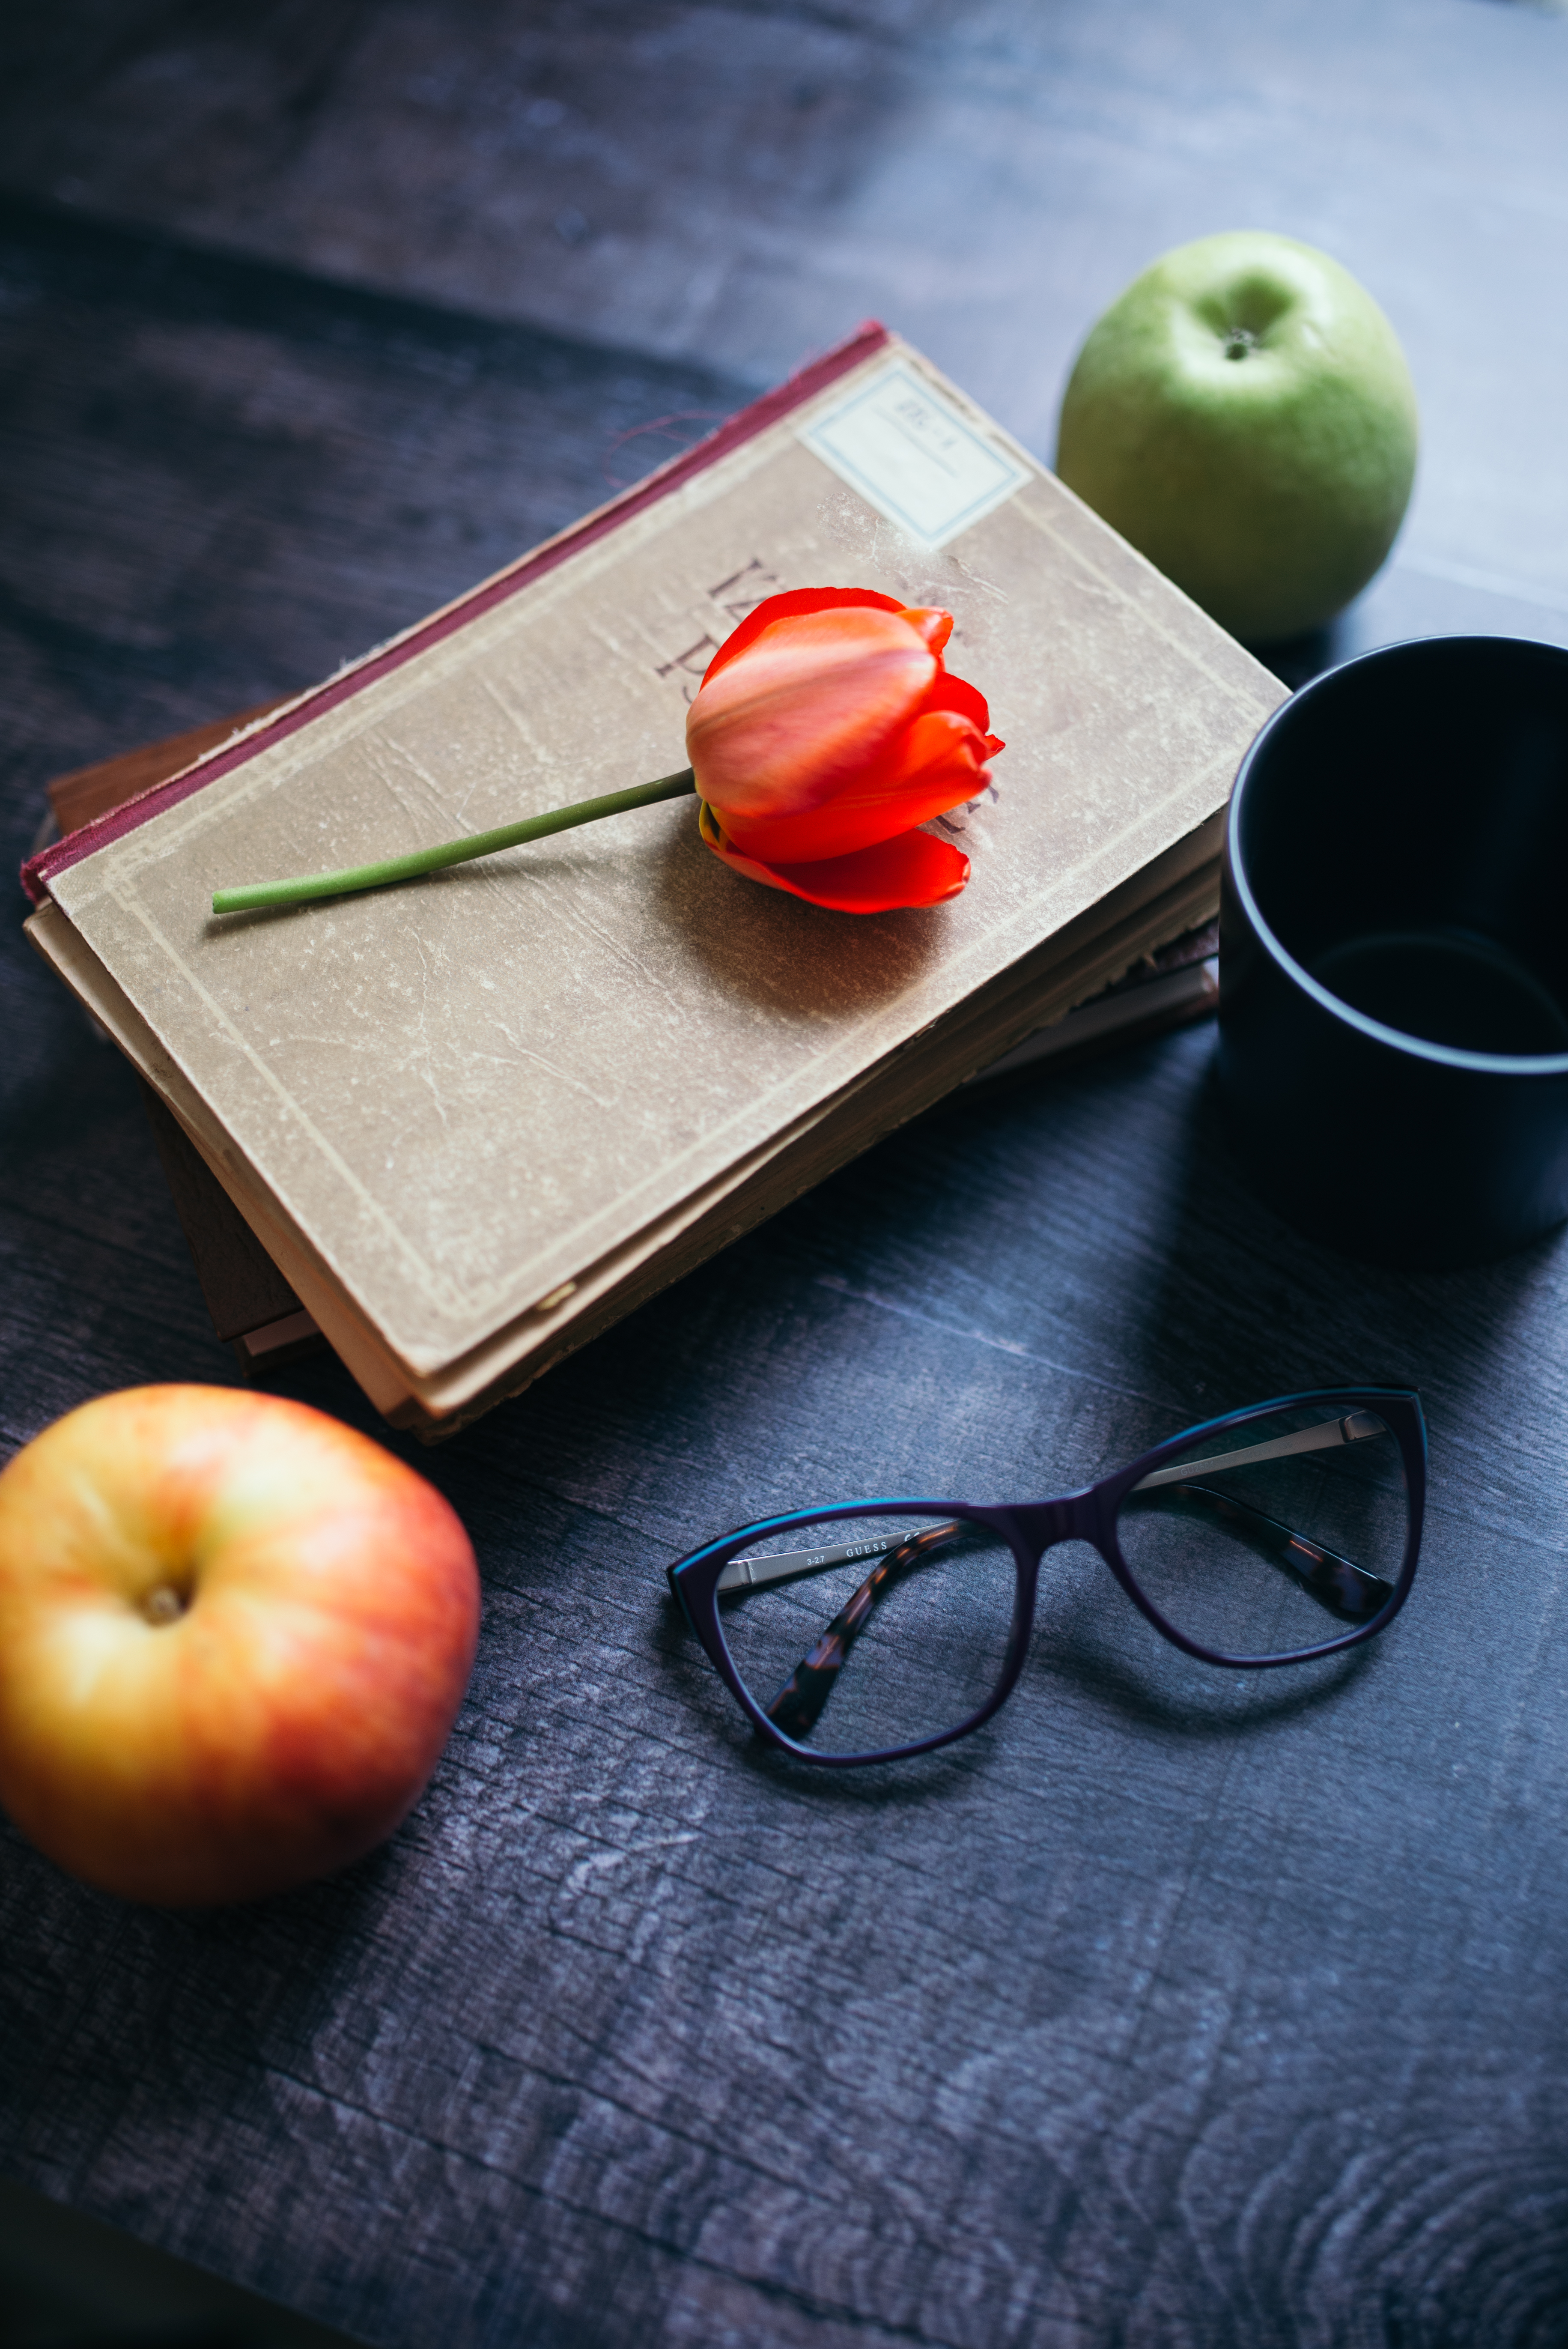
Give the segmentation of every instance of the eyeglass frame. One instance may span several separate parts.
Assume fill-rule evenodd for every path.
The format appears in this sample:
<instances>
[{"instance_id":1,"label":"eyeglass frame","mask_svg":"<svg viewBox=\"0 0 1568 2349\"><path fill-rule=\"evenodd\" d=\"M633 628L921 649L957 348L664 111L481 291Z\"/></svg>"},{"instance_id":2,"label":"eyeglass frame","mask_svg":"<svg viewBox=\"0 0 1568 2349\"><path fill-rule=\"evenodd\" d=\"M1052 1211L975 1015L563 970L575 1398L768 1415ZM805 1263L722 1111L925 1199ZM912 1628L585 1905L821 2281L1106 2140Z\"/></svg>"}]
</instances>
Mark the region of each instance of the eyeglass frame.
<instances>
[{"instance_id":1,"label":"eyeglass frame","mask_svg":"<svg viewBox=\"0 0 1568 2349\"><path fill-rule=\"evenodd\" d=\"M995 1715L1017 1684L1033 1633L1040 1568L1048 1550L1063 1541L1083 1539L1095 1548L1125 1594L1156 1630L1187 1656L1222 1669L1269 1671L1342 1652L1382 1633L1399 1614L1413 1583L1423 1526L1428 1449L1426 1425L1417 1389L1359 1387L1306 1391L1237 1410L1188 1428L1090 1485L1051 1500L1001 1506L914 1498L885 1499L789 1512L749 1523L686 1554L665 1569L671 1591L691 1630L753 1727L766 1743L820 1767L854 1767L914 1757L969 1735ZM728 1653L718 1614L719 1578L748 1543L758 1538L852 1516L954 1516L995 1534L1012 1551L1017 1578L1008 1643L997 1683L985 1702L958 1725L907 1744L849 1755L813 1751L783 1733L746 1689ZM1389 1602L1371 1619L1314 1647L1241 1658L1208 1648L1181 1632L1145 1594L1122 1556L1115 1529L1122 1500L1147 1477L1202 1440L1281 1412L1318 1406L1369 1411L1382 1420L1398 1444L1408 1504L1405 1556Z\"/></svg>"}]
</instances>

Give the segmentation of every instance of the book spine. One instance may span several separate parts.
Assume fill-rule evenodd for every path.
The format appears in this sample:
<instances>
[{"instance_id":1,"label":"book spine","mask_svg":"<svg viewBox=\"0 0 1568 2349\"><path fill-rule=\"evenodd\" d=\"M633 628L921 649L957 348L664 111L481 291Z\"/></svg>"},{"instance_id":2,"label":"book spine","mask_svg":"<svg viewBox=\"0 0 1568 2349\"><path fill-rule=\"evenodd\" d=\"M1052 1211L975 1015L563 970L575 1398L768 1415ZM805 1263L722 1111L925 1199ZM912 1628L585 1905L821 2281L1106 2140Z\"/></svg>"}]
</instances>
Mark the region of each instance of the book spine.
<instances>
[{"instance_id":1,"label":"book spine","mask_svg":"<svg viewBox=\"0 0 1568 2349\"><path fill-rule=\"evenodd\" d=\"M851 336L730 418L705 439L576 523L297 699L249 732L32 854L21 866L22 885L35 906L46 901L52 877L274 744L525 587L571 556L625 523L877 354L892 340L888 328L868 320Z\"/></svg>"}]
</instances>

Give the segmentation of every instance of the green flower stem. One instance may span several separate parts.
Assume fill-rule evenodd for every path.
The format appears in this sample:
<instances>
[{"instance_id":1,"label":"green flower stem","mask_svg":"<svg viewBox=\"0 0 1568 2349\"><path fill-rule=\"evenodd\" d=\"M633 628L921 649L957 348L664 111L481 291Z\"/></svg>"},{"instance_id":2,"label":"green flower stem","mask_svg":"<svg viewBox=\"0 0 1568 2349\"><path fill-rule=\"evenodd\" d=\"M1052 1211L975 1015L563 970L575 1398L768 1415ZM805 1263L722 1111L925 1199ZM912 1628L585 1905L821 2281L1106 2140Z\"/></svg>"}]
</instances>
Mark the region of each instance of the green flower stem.
<instances>
[{"instance_id":1,"label":"green flower stem","mask_svg":"<svg viewBox=\"0 0 1568 2349\"><path fill-rule=\"evenodd\" d=\"M653 781L421 851L338 872L252 885L214 893L212 913L220 915L279 906L375 888L407 880L648 804L696 792L694 771L689 768Z\"/></svg>"}]
</instances>

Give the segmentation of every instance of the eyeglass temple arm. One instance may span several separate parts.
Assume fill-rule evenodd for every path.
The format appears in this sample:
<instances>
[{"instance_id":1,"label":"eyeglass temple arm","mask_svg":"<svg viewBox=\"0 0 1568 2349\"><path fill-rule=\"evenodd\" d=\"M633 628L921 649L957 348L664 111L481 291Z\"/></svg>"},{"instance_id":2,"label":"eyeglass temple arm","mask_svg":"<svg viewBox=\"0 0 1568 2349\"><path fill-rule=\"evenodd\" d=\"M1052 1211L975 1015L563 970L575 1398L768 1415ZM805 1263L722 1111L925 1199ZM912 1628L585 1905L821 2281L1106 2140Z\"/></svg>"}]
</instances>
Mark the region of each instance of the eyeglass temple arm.
<instances>
[{"instance_id":1,"label":"eyeglass temple arm","mask_svg":"<svg viewBox=\"0 0 1568 2349\"><path fill-rule=\"evenodd\" d=\"M1211 1516L1241 1527L1264 1557L1288 1574L1298 1586L1340 1620L1361 1621L1381 1611L1393 1596L1395 1585L1338 1553L1281 1523L1241 1498L1190 1480L1173 1490L1181 1499L1199 1504Z\"/></svg>"},{"instance_id":2,"label":"eyeglass temple arm","mask_svg":"<svg viewBox=\"0 0 1568 2349\"><path fill-rule=\"evenodd\" d=\"M772 1554L730 1561L718 1580L717 1589L757 1587L816 1572L861 1556L879 1560L766 1709L769 1719L798 1742L814 1727L836 1685L837 1676L880 1599L901 1573L958 1535L962 1527L956 1519L888 1541L834 1545L813 1551ZM1358 1413L1262 1444L1151 1473L1132 1489L1141 1491L1179 1484L1225 1512L1235 1511L1270 1537L1269 1547L1322 1602L1339 1613L1346 1598L1366 1599L1372 1586L1387 1588L1352 1562L1310 1544L1246 1504L1191 1484L1194 1470L1210 1472L1373 1438L1388 1432L1371 1413ZM1321 1584L1330 1578L1341 1584L1339 1606ZM1305 1552L1299 1562L1288 1557L1297 1547Z\"/></svg>"},{"instance_id":3,"label":"eyeglass temple arm","mask_svg":"<svg viewBox=\"0 0 1568 2349\"><path fill-rule=\"evenodd\" d=\"M1261 1444L1227 1453L1192 1457L1147 1475L1131 1490L1141 1492L1181 1482L1187 1482L1196 1475L1382 1436L1389 1433L1383 1422L1369 1413L1358 1412Z\"/></svg>"},{"instance_id":4,"label":"eyeglass temple arm","mask_svg":"<svg viewBox=\"0 0 1568 2349\"><path fill-rule=\"evenodd\" d=\"M1215 1491L1198 1480L1209 1473L1371 1439L1389 1433L1382 1422L1370 1413L1355 1413L1264 1444L1185 1461L1150 1474L1132 1488L1135 1494L1172 1486L1215 1515L1243 1525L1257 1546L1307 1593L1340 1619L1359 1620L1380 1611L1393 1595L1393 1585L1351 1560L1285 1526L1238 1496Z\"/></svg>"},{"instance_id":5,"label":"eyeglass temple arm","mask_svg":"<svg viewBox=\"0 0 1568 2349\"><path fill-rule=\"evenodd\" d=\"M1357 1413L1263 1444L1153 1471L1132 1489L1140 1492L1191 1479L1195 1473L1214 1471L1387 1434L1383 1423L1367 1413ZM794 1552L770 1553L731 1560L721 1572L716 1589L721 1594L804 1577L860 1557L879 1558L904 1538L899 1534L885 1541L872 1539Z\"/></svg>"},{"instance_id":6,"label":"eyeglass temple arm","mask_svg":"<svg viewBox=\"0 0 1568 2349\"><path fill-rule=\"evenodd\" d=\"M900 1545L907 1537L894 1530L884 1539L870 1539L796 1552L772 1553L731 1560L721 1574L716 1588L722 1594L738 1588L757 1588L812 1574L859 1558L877 1559Z\"/></svg>"},{"instance_id":7,"label":"eyeglass temple arm","mask_svg":"<svg viewBox=\"0 0 1568 2349\"><path fill-rule=\"evenodd\" d=\"M838 1674L878 1603L897 1578L961 1533L959 1522L950 1521L900 1537L886 1546L885 1553L829 1625L811 1651L802 1660L766 1709L767 1716L779 1730L799 1742L815 1725L835 1687Z\"/></svg>"}]
</instances>

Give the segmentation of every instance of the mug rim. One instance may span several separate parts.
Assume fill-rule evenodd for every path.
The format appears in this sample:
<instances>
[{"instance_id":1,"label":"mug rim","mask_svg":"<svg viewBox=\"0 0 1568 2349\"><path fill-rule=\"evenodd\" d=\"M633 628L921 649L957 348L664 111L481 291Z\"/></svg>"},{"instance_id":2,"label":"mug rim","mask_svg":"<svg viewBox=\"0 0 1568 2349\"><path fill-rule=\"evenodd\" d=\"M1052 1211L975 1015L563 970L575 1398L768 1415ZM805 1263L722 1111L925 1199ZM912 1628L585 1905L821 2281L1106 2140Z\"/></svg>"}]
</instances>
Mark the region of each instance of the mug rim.
<instances>
[{"instance_id":1,"label":"mug rim","mask_svg":"<svg viewBox=\"0 0 1568 2349\"><path fill-rule=\"evenodd\" d=\"M1351 672L1418 649L1502 645L1551 654L1568 664L1568 649L1541 639L1473 635L1407 638L1369 649L1326 670L1289 695L1266 719L1243 756L1233 787L1226 822L1227 866L1245 916L1259 941L1295 985L1326 1012L1379 1045L1389 1046L1444 1067L1499 1076L1568 1076L1568 1050L1553 1054L1497 1054L1443 1045L1380 1021L1360 1011L1317 981L1288 950L1262 912L1244 865L1240 841L1240 814L1245 788L1268 740L1300 704Z\"/></svg>"}]
</instances>

